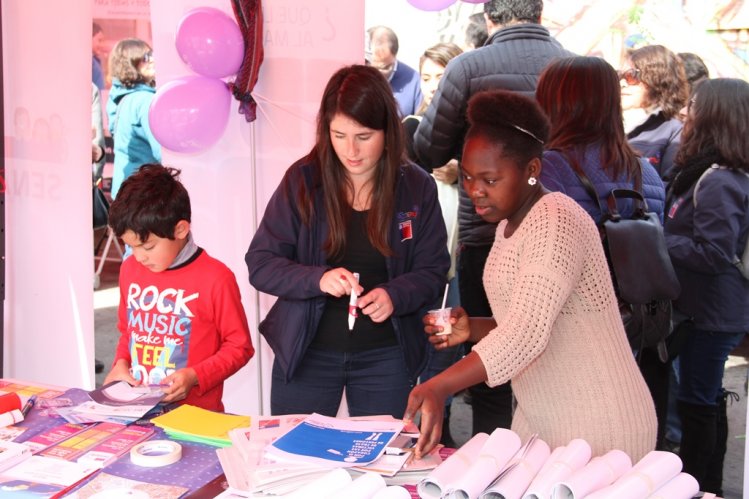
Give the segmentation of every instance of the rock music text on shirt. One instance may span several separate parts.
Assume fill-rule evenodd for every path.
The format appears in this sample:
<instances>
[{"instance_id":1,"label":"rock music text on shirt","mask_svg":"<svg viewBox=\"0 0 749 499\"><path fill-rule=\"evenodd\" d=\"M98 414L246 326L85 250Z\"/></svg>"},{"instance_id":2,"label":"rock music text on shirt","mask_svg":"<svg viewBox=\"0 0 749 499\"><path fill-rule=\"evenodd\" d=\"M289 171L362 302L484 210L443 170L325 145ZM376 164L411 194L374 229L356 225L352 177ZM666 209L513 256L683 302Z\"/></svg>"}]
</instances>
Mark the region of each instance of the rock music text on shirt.
<instances>
[{"instance_id":1,"label":"rock music text on shirt","mask_svg":"<svg viewBox=\"0 0 749 499\"><path fill-rule=\"evenodd\" d=\"M128 289L126 305L127 306L129 341L132 374L135 379L150 384L159 384L162 379L177 370L187 366L190 336L194 314L189 307L191 303L199 298L199 293L187 294L185 290L170 288L161 290L153 285L142 288L138 283L131 283Z\"/></svg>"}]
</instances>

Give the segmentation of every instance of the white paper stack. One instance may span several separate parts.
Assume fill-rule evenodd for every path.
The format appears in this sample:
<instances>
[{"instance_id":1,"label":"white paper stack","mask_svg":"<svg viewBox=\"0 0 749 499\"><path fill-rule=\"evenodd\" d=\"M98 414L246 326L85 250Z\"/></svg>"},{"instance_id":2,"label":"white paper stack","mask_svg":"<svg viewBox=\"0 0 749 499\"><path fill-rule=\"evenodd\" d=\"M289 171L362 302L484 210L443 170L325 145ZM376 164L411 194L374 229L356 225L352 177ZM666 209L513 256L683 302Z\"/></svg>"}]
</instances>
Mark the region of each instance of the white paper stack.
<instances>
[{"instance_id":1,"label":"white paper stack","mask_svg":"<svg viewBox=\"0 0 749 499\"><path fill-rule=\"evenodd\" d=\"M344 487L329 495L329 499L370 499L376 493L381 490L386 488L386 484L383 477L377 473L367 472L358 477Z\"/></svg>"}]
</instances>

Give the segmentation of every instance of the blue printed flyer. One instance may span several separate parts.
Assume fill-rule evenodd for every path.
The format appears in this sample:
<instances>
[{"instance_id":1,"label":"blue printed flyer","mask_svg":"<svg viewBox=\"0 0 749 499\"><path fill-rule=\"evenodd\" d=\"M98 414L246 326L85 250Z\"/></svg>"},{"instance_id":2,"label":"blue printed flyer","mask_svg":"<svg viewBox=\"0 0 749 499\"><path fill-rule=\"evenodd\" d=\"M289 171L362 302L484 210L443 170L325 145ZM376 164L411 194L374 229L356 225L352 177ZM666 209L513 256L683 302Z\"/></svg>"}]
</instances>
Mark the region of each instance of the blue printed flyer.
<instances>
[{"instance_id":1,"label":"blue printed flyer","mask_svg":"<svg viewBox=\"0 0 749 499\"><path fill-rule=\"evenodd\" d=\"M307 417L296 426L271 444L268 449L269 454L279 459L311 463L329 467L340 467L361 466L373 462L383 453L385 448L402 430L404 425L402 421L394 420L353 420L333 418L317 414L313 414Z\"/></svg>"}]
</instances>

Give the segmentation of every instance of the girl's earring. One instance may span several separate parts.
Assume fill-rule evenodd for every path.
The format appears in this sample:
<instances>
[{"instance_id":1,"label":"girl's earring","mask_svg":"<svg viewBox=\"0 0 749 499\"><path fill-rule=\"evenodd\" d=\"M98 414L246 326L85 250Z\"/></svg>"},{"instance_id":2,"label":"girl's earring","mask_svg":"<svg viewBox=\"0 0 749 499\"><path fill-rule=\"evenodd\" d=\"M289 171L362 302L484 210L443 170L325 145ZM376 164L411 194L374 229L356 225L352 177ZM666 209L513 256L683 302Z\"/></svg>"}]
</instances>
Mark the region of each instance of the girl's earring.
<instances>
[{"instance_id":1,"label":"girl's earring","mask_svg":"<svg viewBox=\"0 0 749 499\"><path fill-rule=\"evenodd\" d=\"M528 181L527 181L529 185L533 186L537 183L537 179L534 177L529 177Z\"/></svg>"}]
</instances>

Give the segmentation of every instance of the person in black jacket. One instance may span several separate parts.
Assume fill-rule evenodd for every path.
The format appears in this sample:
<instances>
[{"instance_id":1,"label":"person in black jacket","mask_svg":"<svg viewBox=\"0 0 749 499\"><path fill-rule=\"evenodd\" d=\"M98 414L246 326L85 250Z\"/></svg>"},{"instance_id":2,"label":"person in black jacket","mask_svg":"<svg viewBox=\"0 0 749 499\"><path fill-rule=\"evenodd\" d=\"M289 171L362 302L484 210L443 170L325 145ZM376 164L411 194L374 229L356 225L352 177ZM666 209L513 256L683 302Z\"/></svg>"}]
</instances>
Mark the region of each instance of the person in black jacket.
<instances>
[{"instance_id":1,"label":"person in black jacket","mask_svg":"<svg viewBox=\"0 0 749 499\"><path fill-rule=\"evenodd\" d=\"M677 398L682 427L680 451L684 471L694 476L700 484L700 490L721 495L723 460L726 449L727 427L725 400L726 394L722 387L725 364L729 353L741 342L749 328L749 284L735 264L745 247L749 236L749 142L745 141L749 128L749 83L742 80L718 78L699 84L690 106L675 167L677 174L671 185L668 198L669 204L664 229L669 253L681 285L681 295L674 303L674 309L687 318L685 342L679 354L680 380Z\"/></svg>"},{"instance_id":2,"label":"person in black jacket","mask_svg":"<svg viewBox=\"0 0 749 499\"><path fill-rule=\"evenodd\" d=\"M446 69L437 91L415 134L414 148L422 165L429 168L441 166L451 159L460 157L467 126L466 111L470 97L481 90L502 89L520 92L533 98L538 77L547 63L557 58L575 55L562 47L540 23L543 5L542 0L493 0L485 3L484 9L490 34L485 46L456 57ZM482 282L484 264L493 243L496 225L483 221L477 213L461 185L459 209L459 237L458 274L461 302L469 315L489 317L491 312ZM510 428L512 413L512 396L509 383L492 389L482 383L470 389L473 412L473 433L484 432L490 433L497 427Z\"/></svg>"},{"instance_id":3,"label":"person in black jacket","mask_svg":"<svg viewBox=\"0 0 749 499\"><path fill-rule=\"evenodd\" d=\"M372 66L356 65L340 68L330 79L323 94L318 117L316 142L310 153L290 167L269 202L246 256L250 282L259 291L279 297L258 329L274 351L271 392L271 414L318 413L335 417L345 388L349 416L387 414L402 418L410 389L427 363L427 341L421 327L421 316L439 305L450 263L446 231L433 178L405 158L402 128L396 102L385 77Z\"/></svg>"}]
</instances>

